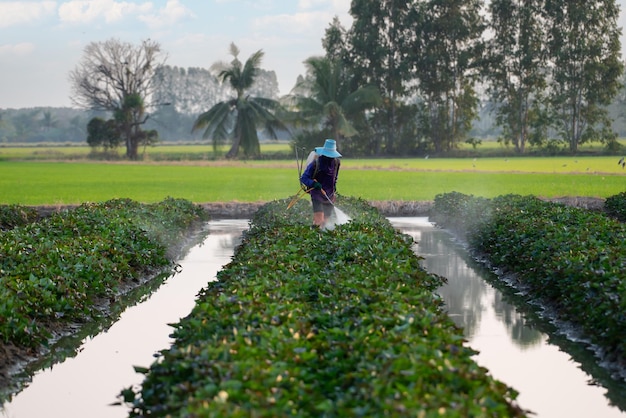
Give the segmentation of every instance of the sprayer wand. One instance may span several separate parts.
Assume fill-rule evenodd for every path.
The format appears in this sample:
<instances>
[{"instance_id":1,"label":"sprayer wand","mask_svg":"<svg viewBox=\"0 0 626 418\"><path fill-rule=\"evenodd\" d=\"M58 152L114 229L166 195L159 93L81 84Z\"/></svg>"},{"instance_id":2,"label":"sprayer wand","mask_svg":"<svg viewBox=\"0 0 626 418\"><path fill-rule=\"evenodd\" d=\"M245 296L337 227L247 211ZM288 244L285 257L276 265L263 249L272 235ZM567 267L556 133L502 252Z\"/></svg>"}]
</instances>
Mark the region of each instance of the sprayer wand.
<instances>
[{"instance_id":1,"label":"sprayer wand","mask_svg":"<svg viewBox=\"0 0 626 418\"><path fill-rule=\"evenodd\" d=\"M329 197L324 189L321 189L321 192L323 195L328 201L331 205L335 206L331 199Z\"/></svg>"}]
</instances>

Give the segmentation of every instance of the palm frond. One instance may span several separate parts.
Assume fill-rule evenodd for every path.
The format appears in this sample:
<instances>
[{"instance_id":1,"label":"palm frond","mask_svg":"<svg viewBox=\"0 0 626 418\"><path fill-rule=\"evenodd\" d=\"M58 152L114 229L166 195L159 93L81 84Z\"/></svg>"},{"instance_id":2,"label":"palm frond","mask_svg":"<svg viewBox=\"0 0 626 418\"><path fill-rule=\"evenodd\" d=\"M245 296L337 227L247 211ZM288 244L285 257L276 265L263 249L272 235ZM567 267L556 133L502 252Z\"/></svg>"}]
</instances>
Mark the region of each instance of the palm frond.
<instances>
[{"instance_id":1,"label":"palm frond","mask_svg":"<svg viewBox=\"0 0 626 418\"><path fill-rule=\"evenodd\" d=\"M263 98L251 98L249 101L249 110L252 114L256 124L264 125L264 130L271 138L275 139L278 137L277 132L278 130L289 131L289 129L281 119L277 117L276 112L281 108L279 103L275 100Z\"/></svg>"},{"instance_id":2,"label":"palm frond","mask_svg":"<svg viewBox=\"0 0 626 418\"><path fill-rule=\"evenodd\" d=\"M238 48L234 42L231 42L230 46L229 47L229 52L236 60L240 52L239 48Z\"/></svg>"},{"instance_id":3,"label":"palm frond","mask_svg":"<svg viewBox=\"0 0 626 418\"><path fill-rule=\"evenodd\" d=\"M340 136L350 137L359 134L350 121L359 118L362 112L377 106L383 101L376 87L370 86L354 89L350 81L350 77L340 61L331 60L325 57L311 57L304 62L307 68L307 77L299 82L294 91L294 97L291 102L300 113L300 120L309 122L312 126L321 125L331 131L335 137Z\"/></svg>"},{"instance_id":4,"label":"palm frond","mask_svg":"<svg viewBox=\"0 0 626 418\"><path fill-rule=\"evenodd\" d=\"M232 110L233 106L232 100L227 102L219 102L206 112L199 115L195 121L192 128L192 132L204 129L203 138L205 139L212 138L214 147L221 141L227 139L232 128L234 115Z\"/></svg>"},{"instance_id":5,"label":"palm frond","mask_svg":"<svg viewBox=\"0 0 626 418\"><path fill-rule=\"evenodd\" d=\"M205 128L204 137L212 137L215 144L218 139L225 139L230 135L233 141L232 148L227 152L226 158L236 157L240 145L246 155L257 155L261 152L258 139L257 126L263 125L270 135L276 138L276 129L288 130L285 125L276 115L279 114L284 115L288 113L279 102L271 99L246 96L246 90L252 87L258 74L264 53L260 50L250 56L243 65L238 59L239 50L233 42L230 46L230 51L234 58L230 65L215 67L220 69L218 77L222 83L228 82L236 93L236 97L229 101L220 103L198 117L193 126L193 131Z\"/></svg>"},{"instance_id":6,"label":"palm frond","mask_svg":"<svg viewBox=\"0 0 626 418\"><path fill-rule=\"evenodd\" d=\"M344 110L346 114L352 114L378 106L382 103L382 98L378 89L374 86L364 86L349 94L345 97L341 103L341 106Z\"/></svg>"},{"instance_id":7,"label":"palm frond","mask_svg":"<svg viewBox=\"0 0 626 418\"><path fill-rule=\"evenodd\" d=\"M300 113L303 120L308 120L312 122L312 123L318 121L324 117L324 106L327 102L320 102L310 97L301 97L297 99L297 107Z\"/></svg>"},{"instance_id":8,"label":"palm frond","mask_svg":"<svg viewBox=\"0 0 626 418\"><path fill-rule=\"evenodd\" d=\"M344 137L348 138L354 136L358 134L358 132L345 116L343 112L337 116L337 122L338 130Z\"/></svg>"},{"instance_id":9,"label":"palm frond","mask_svg":"<svg viewBox=\"0 0 626 418\"><path fill-rule=\"evenodd\" d=\"M260 50L250 56L246 61L240 74L239 87L242 91L249 89L254 83L259 71L261 62L264 55L264 51Z\"/></svg>"}]
</instances>

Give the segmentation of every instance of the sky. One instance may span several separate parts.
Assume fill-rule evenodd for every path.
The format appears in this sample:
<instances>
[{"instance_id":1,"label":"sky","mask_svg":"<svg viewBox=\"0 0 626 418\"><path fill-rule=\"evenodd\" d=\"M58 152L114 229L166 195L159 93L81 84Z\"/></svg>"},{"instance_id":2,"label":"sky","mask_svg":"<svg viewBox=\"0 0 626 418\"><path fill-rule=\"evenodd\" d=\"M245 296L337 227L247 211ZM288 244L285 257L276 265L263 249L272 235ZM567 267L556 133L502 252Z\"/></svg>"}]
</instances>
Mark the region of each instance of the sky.
<instances>
[{"instance_id":1,"label":"sky","mask_svg":"<svg viewBox=\"0 0 626 418\"><path fill-rule=\"evenodd\" d=\"M298 75L305 73L304 62L308 57L324 54L321 41L334 16L338 17L344 27L349 28L352 22L349 12L350 0L78 0L56 1L12 1L0 0L0 108L57 107L71 106L68 76L80 61L85 46L91 42L105 41L112 38L139 45L142 40L151 39L159 42L167 57L166 64L184 68L195 67L208 68L216 62L230 61L229 46L232 41L240 48L239 58L243 61L258 50L263 50L264 56L261 68L276 71L281 94L287 94L295 84ZM625 0L617 0L623 10L618 23L621 28L626 27ZM623 55L626 59L626 38L622 36Z\"/></svg>"},{"instance_id":2,"label":"sky","mask_svg":"<svg viewBox=\"0 0 626 418\"><path fill-rule=\"evenodd\" d=\"M277 72L280 94L287 94L295 84L298 75L305 73L304 61L311 56L323 55L322 39L334 16L338 16L344 27L349 28L352 21L349 12L350 0L81 0L55 1L0 1L0 109L39 107L72 107L70 98L71 90L68 77L82 57L85 46L91 42L105 41L112 38L138 45L145 39L157 41L167 55L166 65L186 68L193 67L209 68L214 62L230 62L229 46L233 41L240 49L239 59L243 61L260 49L265 53L260 67Z\"/></svg>"}]
</instances>

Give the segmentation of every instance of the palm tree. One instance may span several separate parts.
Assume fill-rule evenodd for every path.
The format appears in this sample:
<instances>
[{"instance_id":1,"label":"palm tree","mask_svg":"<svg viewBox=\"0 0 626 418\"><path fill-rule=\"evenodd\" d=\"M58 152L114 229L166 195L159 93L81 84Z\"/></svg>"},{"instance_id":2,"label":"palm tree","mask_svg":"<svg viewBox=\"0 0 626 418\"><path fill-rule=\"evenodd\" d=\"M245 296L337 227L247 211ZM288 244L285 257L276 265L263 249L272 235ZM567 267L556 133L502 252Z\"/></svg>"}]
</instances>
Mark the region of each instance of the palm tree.
<instances>
[{"instance_id":1,"label":"palm tree","mask_svg":"<svg viewBox=\"0 0 626 418\"><path fill-rule=\"evenodd\" d=\"M359 133L349 120L367 110L380 105L382 101L380 94L377 88L373 86L364 86L353 89L340 62L331 60L326 57L311 57L304 62L307 68L307 77L299 82L294 90L296 92L292 99L301 118L311 125L321 125L330 131L338 143L341 137L350 137Z\"/></svg>"},{"instance_id":2,"label":"palm tree","mask_svg":"<svg viewBox=\"0 0 626 418\"><path fill-rule=\"evenodd\" d=\"M44 110L43 113L43 118L41 122L42 124L43 129L47 132L54 128L58 125L58 121L55 119L50 110Z\"/></svg>"},{"instance_id":3,"label":"palm tree","mask_svg":"<svg viewBox=\"0 0 626 418\"><path fill-rule=\"evenodd\" d=\"M219 102L210 109L197 117L191 132L204 129L203 138L212 138L214 150L221 141L232 137L232 146L226 155L227 159L236 157L241 146L245 155L260 155L260 149L257 131L257 126L262 124L270 137L277 139L276 129L286 129L285 125L275 114L280 108L278 101L266 98L251 97L245 93L254 84L264 53L260 50L250 56L243 65L238 59L239 50L235 44L231 42L230 53L234 58L229 65L218 63L212 67L219 69L218 79L223 83L227 81L236 92L236 97L227 101Z\"/></svg>"}]
</instances>

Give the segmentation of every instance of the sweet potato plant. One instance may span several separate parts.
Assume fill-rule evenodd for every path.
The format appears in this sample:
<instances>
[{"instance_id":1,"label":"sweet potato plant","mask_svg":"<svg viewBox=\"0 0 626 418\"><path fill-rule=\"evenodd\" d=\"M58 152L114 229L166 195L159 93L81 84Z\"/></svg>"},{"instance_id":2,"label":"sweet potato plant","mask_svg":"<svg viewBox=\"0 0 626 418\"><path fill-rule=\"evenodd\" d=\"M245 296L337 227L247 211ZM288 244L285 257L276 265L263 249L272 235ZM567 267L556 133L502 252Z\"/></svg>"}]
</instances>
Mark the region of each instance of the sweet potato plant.
<instances>
[{"instance_id":1,"label":"sweet potato plant","mask_svg":"<svg viewBox=\"0 0 626 418\"><path fill-rule=\"evenodd\" d=\"M311 227L310 203L302 201L288 211L286 201L269 202L257 212L232 260L200 294L191 314L175 325L174 342L149 368L135 367L146 376L141 387L123 389L121 396L130 409L130 416L275 417L390 416L525 416L515 404L516 392L493 378L471 358L476 353L465 345L462 333L446 315L441 300L434 292L444 279L425 273L413 251L411 238L398 232L374 209L361 200L340 198L336 204L354 219L328 232Z\"/></svg>"},{"instance_id":2,"label":"sweet potato plant","mask_svg":"<svg viewBox=\"0 0 626 418\"><path fill-rule=\"evenodd\" d=\"M0 231L4 231L33 222L38 219L38 213L34 208L13 204L11 205L0 205Z\"/></svg>"},{"instance_id":3,"label":"sweet potato plant","mask_svg":"<svg viewBox=\"0 0 626 418\"><path fill-rule=\"evenodd\" d=\"M0 344L9 344L19 347L36 348L47 343L53 329L63 328L63 324L86 321L100 316L103 303L117 296L118 292L143 277L172 265L174 260L168 250L187 239L190 229L195 222L206 220L206 212L187 201L169 198L159 203L146 205L127 199L112 200L102 203L84 204L75 209L55 214L35 222L21 222L25 218L35 218L27 210L20 208L7 208L0 213L13 213L17 210L17 215L6 216L3 224L13 227L0 232Z\"/></svg>"},{"instance_id":4,"label":"sweet potato plant","mask_svg":"<svg viewBox=\"0 0 626 418\"><path fill-rule=\"evenodd\" d=\"M626 222L626 192L622 192L615 195L609 197L605 199L604 207L606 212L611 216L621 221L622 222Z\"/></svg>"},{"instance_id":5,"label":"sweet potato plant","mask_svg":"<svg viewBox=\"0 0 626 418\"><path fill-rule=\"evenodd\" d=\"M447 193L435 198L432 218L438 225L455 230L465 236L471 250L505 273L512 273L522 286L527 288L531 297L554 309L558 318L576 325L590 341L603 349L605 358L624 368L626 355L626 287L626 225L601 213L544 201L532 196L505 195L492 199L477 198L459 193ZM619 201L623 199L615 199L614 211L618 213Z\"/></svg>"}]
</instances>

